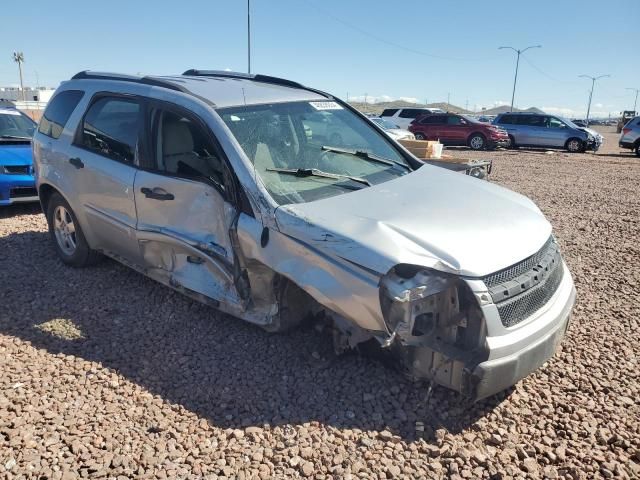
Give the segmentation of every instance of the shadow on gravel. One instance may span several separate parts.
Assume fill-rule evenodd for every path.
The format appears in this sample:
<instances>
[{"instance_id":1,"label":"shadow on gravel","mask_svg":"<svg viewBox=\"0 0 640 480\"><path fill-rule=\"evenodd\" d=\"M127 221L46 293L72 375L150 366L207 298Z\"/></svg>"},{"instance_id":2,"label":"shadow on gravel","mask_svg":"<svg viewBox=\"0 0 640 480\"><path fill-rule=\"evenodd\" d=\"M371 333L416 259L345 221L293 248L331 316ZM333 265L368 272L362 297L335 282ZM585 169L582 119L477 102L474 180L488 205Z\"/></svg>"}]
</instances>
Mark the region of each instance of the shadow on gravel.
<instances>
[{"instance_id":1,"label":"shadow on gravel","mask_svg":"<svg viewBox=\"0 0 640 480\"><path fill-rule=\"evenodd\" d=\"M0 219L5 219L25 215L37 215L42 213L41 207L39 203L35 202L34 203L16 204L8 206L0 206Z\"/></svg>"},{"instance_id":2,"label":"shadow on gravel","mask_svg":"<svg viewBox=\"0 0 640 480\"><path fill-rule=\"evenodd\" d=\"M354 354L334 357L330 337L309 326L285 335L274 335L192 301L108 259L90 269L71 269L58 262L46 232L25 232L0 238L0 273L3 305L0 311L0 333L17 337L51 353L76 356L112 369L146 390L173 404L179 404L218 427L242 428L253 425L298 424L315 421L345 429L380 430L388 428L409 441L416 438L415 426L417 421L423 422L427 441L442 427L456 433L469 427L479 418L491 412L510 392L474 404L454 393L442 388L435 389L428 405L424 403L426 386L405 382L396 371L373 359ZM68 362L66 367L77 376L78 363ZM166 428L161 420L148 428ZM88 388L79 380L78 389Z\"/></svg>"}]
</instances>

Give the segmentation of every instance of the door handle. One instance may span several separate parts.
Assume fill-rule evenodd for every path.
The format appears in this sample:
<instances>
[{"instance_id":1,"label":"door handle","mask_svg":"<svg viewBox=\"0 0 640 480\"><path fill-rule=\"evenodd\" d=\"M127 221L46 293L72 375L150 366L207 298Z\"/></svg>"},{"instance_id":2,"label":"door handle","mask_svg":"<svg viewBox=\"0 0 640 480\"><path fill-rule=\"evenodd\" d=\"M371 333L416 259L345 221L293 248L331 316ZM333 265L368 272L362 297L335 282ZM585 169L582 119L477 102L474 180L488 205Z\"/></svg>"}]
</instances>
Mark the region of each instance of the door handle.
<instances>
[{"instance_id":1,"label":"door handle","mask_svg":"<svg viewBox=\"0 0 640 480\"><path fill-rule=\"evenodd\" d=\"M174 200L174 195L165 191L164 189L158 187L154 187L153 189L146 187L142 187L140 191L148 198L163 201Z\"/></svg>"},{"instance_id":2,"label":"door handle","mask_svg":"<svg viewBox=\"0 0 640 480\"><path fill-rule=\"evenodd\" d=\"M77 157L74 157L69 159L69 163L73 165L76 169L79 169L84 167L84 164L81 159Z\"/></svg>"}]
</instances>

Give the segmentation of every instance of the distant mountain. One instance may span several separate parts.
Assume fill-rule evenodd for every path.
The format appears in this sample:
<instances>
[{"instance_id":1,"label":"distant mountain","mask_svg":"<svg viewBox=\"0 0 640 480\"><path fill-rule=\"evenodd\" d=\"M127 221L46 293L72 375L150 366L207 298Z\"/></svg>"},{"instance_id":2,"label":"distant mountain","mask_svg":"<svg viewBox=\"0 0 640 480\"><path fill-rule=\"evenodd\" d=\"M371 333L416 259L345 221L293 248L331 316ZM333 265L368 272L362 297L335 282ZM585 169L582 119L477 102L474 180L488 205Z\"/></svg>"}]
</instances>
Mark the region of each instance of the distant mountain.
<instances>
[{"instance_id":1,"label":"distant mountain","mask_svg":"<svg viewBox=\"0 0 640 480\"><path fill-rule=\"evenodd\" d=\"M444 102L424 104L407 102L407 101L398 100L396 101L384 102L374 103L374 104L359 102L348 102L355 108L364 113L380 114L384 109L393 108L439 108L445 111L457 113L466 113L471 114L472 112L460 107L454 105L450 105Z\"/></svg>"},{"instance_id":2,"label":"distant mountain","mask_svg":"<svg viewBox=\"0 0 640 480\"><path fill-rule=\"evenodd\" d=\"M477 112L485 115L497 115L502 113L506 113L512 111L510 106L501 106L490 109L484 110L481 112ZM527 109L520 109L514 108L513 111L516 112L526 112L544 114L545 112L541 110L536 107L531 107Z\"/></svg>"}]
</instances>

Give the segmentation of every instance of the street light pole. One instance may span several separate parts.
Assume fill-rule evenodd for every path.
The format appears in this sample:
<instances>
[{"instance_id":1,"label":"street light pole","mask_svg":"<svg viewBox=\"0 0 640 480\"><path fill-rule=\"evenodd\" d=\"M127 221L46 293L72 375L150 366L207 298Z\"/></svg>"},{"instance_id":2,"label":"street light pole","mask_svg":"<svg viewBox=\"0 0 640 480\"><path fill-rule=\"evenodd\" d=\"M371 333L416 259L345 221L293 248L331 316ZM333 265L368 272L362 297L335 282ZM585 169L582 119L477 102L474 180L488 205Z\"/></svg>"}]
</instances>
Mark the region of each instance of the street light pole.
<instances>
[{"instance_id":1,"label":"street light pole","mask_svg":"<svg viewBox=\"0 0 640 480\"><path fill-rule=\"evenodd\" d=\"M582 74L584 75L579 75L579 77L581 77L588 78L592 80L592 86L590 92L586 117L586 125L588 128L589 122L590 108L594 89L596 80L606 77L610 77L610 75L609 74L601 75L597 77Z\"/></svg>"},{"instance_id":2,"label":"street light pole","mask_svg":"<svg viewBox=\"0 0 640 480\"><path fill-rule=\"evenodd\" d=\"M519 65L519 61L520 55L529 49L534 48L542 48L542 45L533 45L521 50L513 47L507 46L502 46L498 49L509 49L514 50L517 54L517 58L512 95L511 106L510 110L513 111L515 94L517 81Z\"/></svg>"},{"instance_id":3,"label":"street light pole","mask_svg":"<svg viewBox=\"0 0 640 480\"><path fill-rule=\"evenodd\" d=\"M251 71L251 33L250 10L250 0L247 0L247 32L248 50L247 55L248 53L248 72L250 75Z\"/></svg>"},{"instance_id":4,"label":"street light pole","mask_svg":"<svg viewBox=\"0 0 640 480\"><path fill-rule=\"evenodd\" d=\"M22 100L25 101L25 94L23 82L22 64L24 61L24 54L21 52L13 52L13 60L17 63L19 68L20 86Z\"/></svg>"},{"instance_id":5,"label":"street light pole","mask_svg":"<svg viewBox=\"0 0 640 480\"><path fill-rule=\"evenodd\" d=\"M626 89L629 90L635 91L635 98L633 110L635 113L637 104L638 97L638 93L640 90L640 89L627 87Z\"/></svg>"}]
</instances>

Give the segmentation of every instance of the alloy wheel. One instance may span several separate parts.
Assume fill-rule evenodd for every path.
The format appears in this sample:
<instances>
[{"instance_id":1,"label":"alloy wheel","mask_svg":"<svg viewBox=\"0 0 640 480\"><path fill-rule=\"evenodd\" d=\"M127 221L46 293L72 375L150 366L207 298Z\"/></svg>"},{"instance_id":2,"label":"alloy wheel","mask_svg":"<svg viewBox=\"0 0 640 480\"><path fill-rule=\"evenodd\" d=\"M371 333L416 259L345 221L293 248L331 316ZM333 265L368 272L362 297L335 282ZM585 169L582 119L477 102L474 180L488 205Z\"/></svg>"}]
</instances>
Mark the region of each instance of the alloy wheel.
<instances>
[{"instance_id":1,"label":"alloy wheel","mask_svg":"<svg viewBox=\"0 0 640 480\"><path fill-rule=\"evenodd\" d=\"M60 205L55 208L53 222L54 231L57 242L62 251L67 255L73 255L77 246L77 238L73 218L67 209L63 206Z\"/></svg>"}]
</instances>

